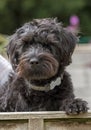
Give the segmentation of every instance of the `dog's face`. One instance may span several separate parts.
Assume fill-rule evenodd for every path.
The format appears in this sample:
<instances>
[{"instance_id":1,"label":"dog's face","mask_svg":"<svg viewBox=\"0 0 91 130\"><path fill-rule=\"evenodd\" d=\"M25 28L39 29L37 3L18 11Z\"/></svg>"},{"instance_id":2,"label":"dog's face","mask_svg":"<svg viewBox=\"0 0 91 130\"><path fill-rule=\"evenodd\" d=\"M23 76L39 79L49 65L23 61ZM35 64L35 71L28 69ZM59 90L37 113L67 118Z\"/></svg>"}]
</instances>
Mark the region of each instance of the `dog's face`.
<instances>
[{"instance_id":1,"label":"dog's face","mask_svg":"<svg viewBox=\"0 0 91 130\"><path fill-rule=\"evenodd\" d=\"M37 80L48 79L54 77L59 72L61 68L66 66L70 64L71 60L71 57L74 50L75 46L77 42L77 37L66 29L62 27L63 26L59 23L58 23L56 19L52 19L48 18L49 19L38 19L34 20L31 22L26 24L22 27L16 31L16 33L12 36L8 45L7 50L10 60L12 64L13 68L19 75L31 80Z\"/></svg>"}]
</instances>

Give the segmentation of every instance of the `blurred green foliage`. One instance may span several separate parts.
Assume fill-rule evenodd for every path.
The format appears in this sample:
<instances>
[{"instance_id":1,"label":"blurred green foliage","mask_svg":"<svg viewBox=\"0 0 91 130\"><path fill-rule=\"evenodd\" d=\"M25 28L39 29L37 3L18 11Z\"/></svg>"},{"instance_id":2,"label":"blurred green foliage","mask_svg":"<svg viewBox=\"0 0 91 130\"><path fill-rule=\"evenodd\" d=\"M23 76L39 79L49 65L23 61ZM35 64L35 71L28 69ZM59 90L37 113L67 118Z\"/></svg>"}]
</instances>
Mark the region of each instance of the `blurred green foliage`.
<instances>
[{"instance_id":1,"label":"blurred green foliage","mask_svg":"<svg viewBox=\"0 0 91 130\"><path fill-rule=\"evenodd\" d=\"M4 55L5 57L6 55L6 46L8 42L8 40L7 36L0 34L0 54Z\"/></svg>"},{"instance_id":2,"label":"blurred green foliage","mask_svg":"<svg viewBox=\"0 0 91 130\"><path fill-rule=\"evenodd\" d=\"M0 0L0 33L9 34L11 34L19 27L24 23L29 21L30 20L34 18L54 17L58 17L58 19L64 23L64 26L67 26L69 23L69 17L74 14L78 15L80 19L81 31L83 34L84 35L90 35L91 33L91 1L89 0Z\"/></svg>"}]
</instances>

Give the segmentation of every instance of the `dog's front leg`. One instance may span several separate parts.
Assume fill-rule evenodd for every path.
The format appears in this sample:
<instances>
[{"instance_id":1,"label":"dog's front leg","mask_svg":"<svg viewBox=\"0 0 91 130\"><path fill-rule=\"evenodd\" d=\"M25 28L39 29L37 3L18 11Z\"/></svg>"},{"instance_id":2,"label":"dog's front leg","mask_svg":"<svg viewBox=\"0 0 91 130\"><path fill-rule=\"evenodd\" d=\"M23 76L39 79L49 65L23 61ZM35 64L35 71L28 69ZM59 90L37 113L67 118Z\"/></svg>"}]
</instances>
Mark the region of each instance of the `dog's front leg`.
<instances>
[{"instance_id":1,"label":"dog's front leg","mask_svg":"<svg viewBox=\"0 0 91 130\"><path fill-rule=\"evenodd\" d=\"M66 99L63 101L63 105L62 108L66 113L66 114L70 115L70 114L74 115L82 113L86 113L88 111L87 102L81 99L77 99L79 98L75 99ZM60 106L60 108L61 108L61 107Z\"/></svg>"},{"instance_id":2,"label":"dog's front leg","mask_svg":"<svg viewBox=\"0 0 91 130\"><path fill-rule=\"evenodd\" d=\"M6 112L10 111L8 112L23 111L27 111L28 109L28 107L24 96L26 91L26 88L24 82L25 84L24 79L20 78L19 77L15 75L15 76L12 81L12 82L9 83L6 91L4 94L0 99L0 111L4 111Z\"/></svg>"}]
</instances>

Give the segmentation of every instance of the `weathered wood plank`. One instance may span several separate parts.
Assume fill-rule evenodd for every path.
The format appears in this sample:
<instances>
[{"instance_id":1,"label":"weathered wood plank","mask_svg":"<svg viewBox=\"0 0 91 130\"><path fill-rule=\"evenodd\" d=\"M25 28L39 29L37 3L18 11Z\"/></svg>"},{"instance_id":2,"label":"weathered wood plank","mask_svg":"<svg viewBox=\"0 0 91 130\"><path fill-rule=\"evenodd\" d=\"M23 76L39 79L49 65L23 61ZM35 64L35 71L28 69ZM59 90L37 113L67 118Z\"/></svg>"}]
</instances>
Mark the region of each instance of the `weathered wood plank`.
<instances>
[{"instance_id":1,"label":"weathered wood plank","mask_svg":"<svg viewBox=\"0 0 91 130\"><path fill-rule=\"evenodd\" d=\"M49 110L49 112L45 111L46 112L13 112L7 113L9 112L1 113L0 114L0 120L3 120L1 119L6 120L12 120L13 119L14 120L19 119L17 120L22 119L34 119L38 118L43 119L53 119L56 118L54 119L63 118L68 118L66 119L71 118L91 118L91 111L88 111L88 113L77 115L68 115L64 113L66 112L58 111L54 111L50 112Z\"/></svg>"},{"instance_id":2,"label":"weathered wood plank","mask_svg":"<svg viewBox=\"0 0 91 130\"><path fill-rule=\"evenodd\" d=\"M89 113L77 115L71 116L71 115L69 116L67 115L63 112L55 111L57 112L16 112L4 113L0 113L0 130L91 130L91 111L87 112Z\"/></svg>"},{"instance_id":3,"label":"weathered wood plank","mask_svg":"<svg viewBox=\"0 0 91 130\"><path fill-rule=\"evenodd\" d=\"M43 119L29 119L29 121L28 130L44 130L44 123Z\"/></svg>"},{"instance_id":4,"label":"weathered wood plank","mask_svg":"<svg viewBox=\"0 0 91 130\"><path fill-rule=\"evenodd\" d=\"M75 122L71 121L70 122L68 121L57 121L59 122L56 121L54 122L49 122L45 123L45 130L91 130L91 122L87 122L83 123L85 122L81 123L80 123L76 121Z\"/></svg>"},{"instance_id":5,"label":"weathered wood plank","mask_svg":"<svg viewBox=\"0 0 91 130\"><path fill-rule=\"evenodd\" d=\"M28 123L24 121L12 121L8 120L10 121L0 121L0 130L29 130L28 127Z\"/></svg>"}]
</instances>

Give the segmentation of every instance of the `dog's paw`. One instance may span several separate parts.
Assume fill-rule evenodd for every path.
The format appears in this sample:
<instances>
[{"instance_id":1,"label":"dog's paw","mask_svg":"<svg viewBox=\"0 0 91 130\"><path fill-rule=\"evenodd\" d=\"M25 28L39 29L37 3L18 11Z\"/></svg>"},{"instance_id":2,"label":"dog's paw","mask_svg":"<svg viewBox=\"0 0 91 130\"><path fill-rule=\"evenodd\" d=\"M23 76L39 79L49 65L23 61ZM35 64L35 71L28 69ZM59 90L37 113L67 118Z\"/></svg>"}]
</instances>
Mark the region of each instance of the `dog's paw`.
<instances>
[{"instance_id":1,"label":"dog's paw","mask_svg":"<svg viewBox=\"0 0 91 130\"><path fill-rule=\"evenodd\" d=\"M74 99L73 102L72 102L66 106L65 110L66 112L66 114L71 115L76 115L82 113L86 113L88 110L87 104L89 104L87 102L80 99Z\"/></svg>"}]
</instances>

